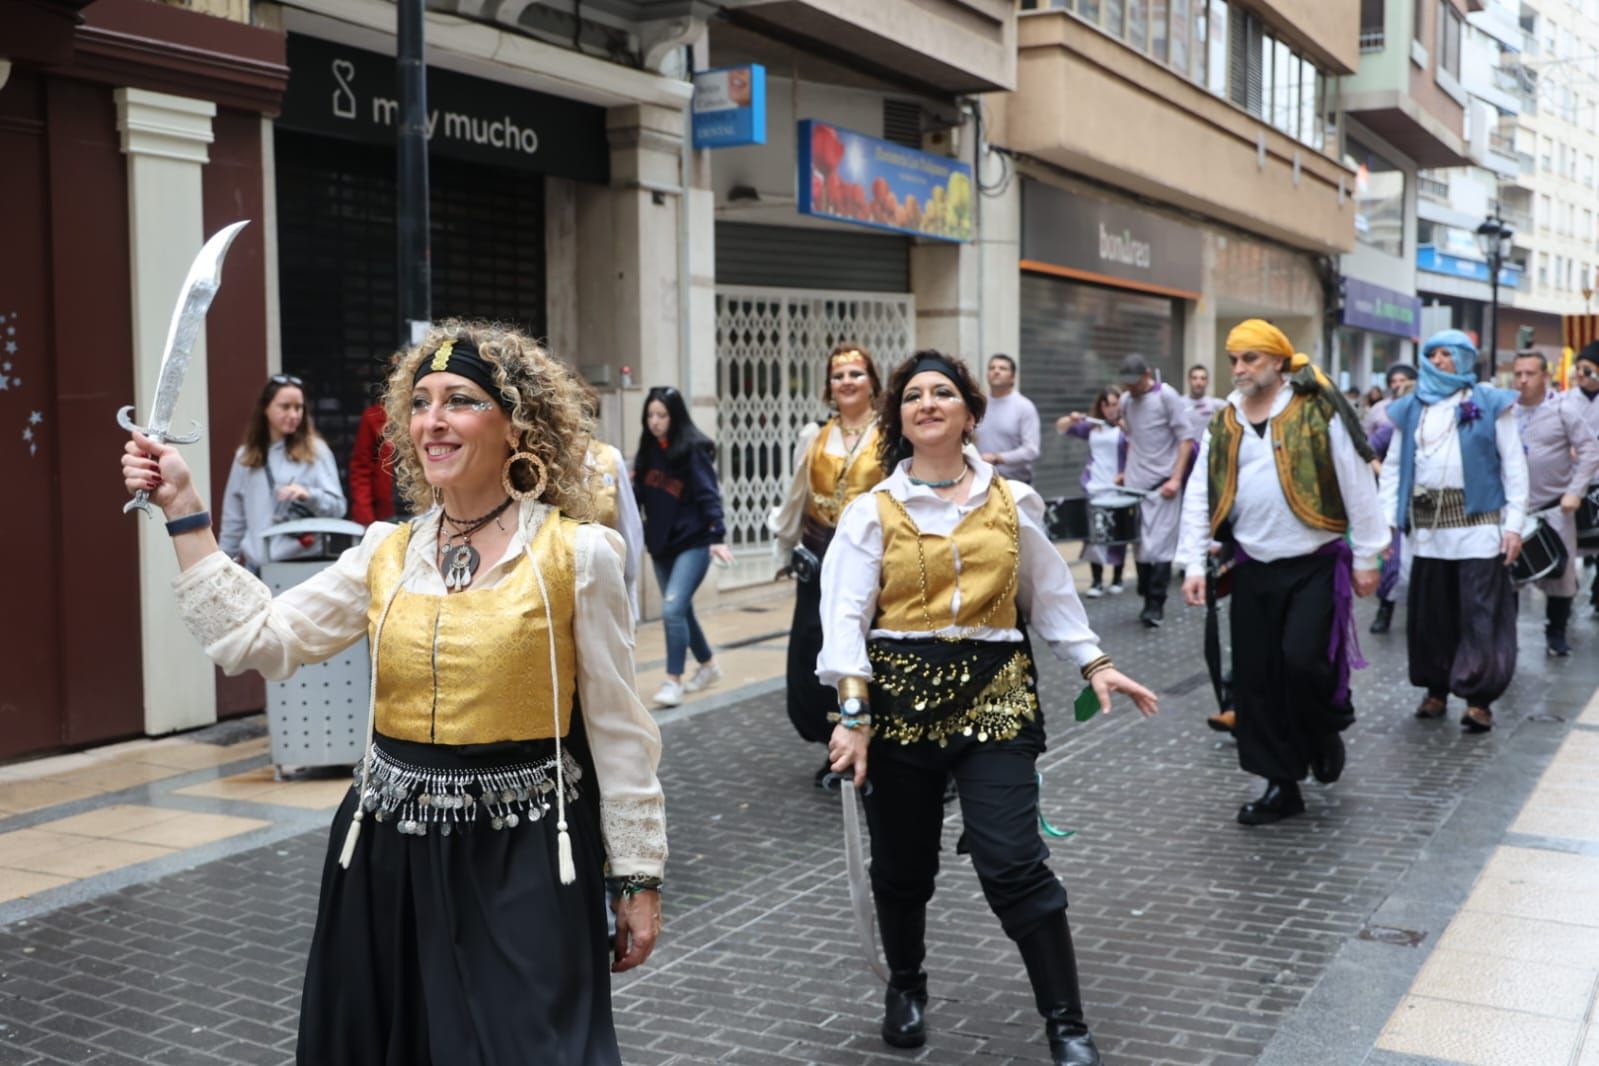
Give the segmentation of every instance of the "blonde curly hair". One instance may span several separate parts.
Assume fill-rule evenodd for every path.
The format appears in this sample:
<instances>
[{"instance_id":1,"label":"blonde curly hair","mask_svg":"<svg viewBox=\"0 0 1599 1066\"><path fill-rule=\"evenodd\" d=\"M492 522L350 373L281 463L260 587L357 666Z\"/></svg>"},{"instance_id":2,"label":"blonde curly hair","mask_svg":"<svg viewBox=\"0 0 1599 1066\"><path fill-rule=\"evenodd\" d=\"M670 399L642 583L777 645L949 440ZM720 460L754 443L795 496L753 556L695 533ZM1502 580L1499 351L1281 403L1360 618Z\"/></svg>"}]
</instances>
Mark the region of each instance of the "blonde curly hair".
<instances>
[{"instance_id":1,"label":"blonde curly hair","mask_svg":"<svg viewBox=\"0 0 1599 1066\"><path fill-rule=\"evenodd\" d=\"M413 381L417 367L447 340L470 341L493 370L494 379L517 434L517 451L531 452L543 464L547 480L539 500L578 520L593 518L593 498L585 457L596 426L588 410L581 381L536 341L505 325L475 320L445 319L431 327L420 343L394 354L382 404L387 415L383 438L393 446L395 483L415 514L424 512L435 503L409 432ZM529 463L513 464L510 478L519 490L530 490L535 483Z\"/></svg>"}]
</instances>

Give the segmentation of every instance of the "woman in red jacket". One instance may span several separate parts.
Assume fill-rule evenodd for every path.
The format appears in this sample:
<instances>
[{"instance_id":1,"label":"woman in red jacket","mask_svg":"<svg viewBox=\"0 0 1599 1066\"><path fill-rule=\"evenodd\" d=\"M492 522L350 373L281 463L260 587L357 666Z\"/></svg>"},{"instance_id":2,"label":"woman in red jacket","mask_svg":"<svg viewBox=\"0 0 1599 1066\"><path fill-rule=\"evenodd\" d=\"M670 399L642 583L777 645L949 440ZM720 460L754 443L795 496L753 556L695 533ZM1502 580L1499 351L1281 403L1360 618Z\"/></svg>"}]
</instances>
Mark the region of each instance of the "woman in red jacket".
<instances>
[{"instance_id":1,"label":"woman in red jacket","mask_svg":"<svg viewBox=\"0 0 1599 1066\"><path fill-rule=\"evenodd\" d=\"M364 525L387 520L394 515L393 446L383 440L386 417L383 405L374 403L363 412L349 462L349 475L351 519Z\"/></svg>"}]
</instances>

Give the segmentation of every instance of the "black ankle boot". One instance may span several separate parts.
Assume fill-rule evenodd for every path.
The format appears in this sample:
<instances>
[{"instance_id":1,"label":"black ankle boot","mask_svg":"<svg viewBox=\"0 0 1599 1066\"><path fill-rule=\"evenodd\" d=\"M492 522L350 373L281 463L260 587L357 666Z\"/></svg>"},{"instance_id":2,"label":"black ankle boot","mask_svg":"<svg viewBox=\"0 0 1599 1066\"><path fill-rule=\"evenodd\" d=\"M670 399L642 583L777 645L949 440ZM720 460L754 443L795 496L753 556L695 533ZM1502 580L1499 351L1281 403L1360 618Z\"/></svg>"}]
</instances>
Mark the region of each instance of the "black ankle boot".
<instances>
[{"instance_id":1,"label":"black ankle boot","mask_svg":"<svg viewBox=\"0 0 1599 1066\"><path fill-rule=\"evenodd\" d=\"M881 940L890 972L890 983L885 994L885 1009L881 1033L885 1043L898 1048L915 1048L926 1042L925 1011L927 1000L927 977L921 966L925 956L925 906L907 906L878 902L876 908Z\"/></svg>"},{"instance_id":2,"label":"black ankle boot","mask_svg":"<svg viewBox=\"0 0 1599 1066\"><path fill-rule=\"evenodd\" d=\"M1571 613L1573 598L1551 597L1547 600L1546 623L1546 652L1551 657L1567 657L1572 653L1567 638L1567 627Z\"/></svg>"},{"instance_id":3,"label":"black ankle boot","mask_svg":"<svg viewBox=\"0 0 1599 1066\"><path fill-rule=\"evenodd\" d=\"M926 1043L925 1012L927 1001L926 973L918 969L910 971L890 971L890 983L886 990L884 1016L881 1031L882 1039L893 1048L919 1048Z\"/></svg>"},{"instance_id":4,"label":"black ankle boot","mask_svg":"<svg viewBox=\"0 0 1599 1066\"><path fill-rule=\"evenodd\" d=\"M1045 1022L1045 1030L1054 1066L1101 1066L1102 1061L1086 1022L1080 994L1076 961L1066 915L1062 909L1017 942L1033 988L1036 1005Z\"/></svg>"},{"instance_id":5,"label":"black ankle boot","mask_svg":"<svg viewBox=\"0 0 1599 1066\"><path fill-rule=\"evenodd\" d=\"M1147 598L1148 594L1151 564L1138 561L1135 565L1136 575L1136 594L1141 598ZM1599 582L1596 582L1596 589L1599 589ZM1596 599L1596 606L1599 606L1599 599Z\"/></svg>"},{"instance_id":6,"label":"black ankle boot","mask_svg":"<svg viewBox=\"0 0 1599 1066\"><path fill-rule=\"evenodd\" d=\"M1369 629L1372 634L1384 634L1390 631L1395 606L1394 601L1382 600L1379 604L1375 617Z\"/></svg>"},{"instance_id":7,"label":"black ankle boot","mask_svg":"<svg viewBox=\"0 0 1599 1066\"><path fill-rule=\"evenodd\" d=\"M1237 815L1237 820L1240 824L1252 826L1270 824L1304 812L1305 806L1297 783L1292 781L1269 781L1261 797L1242 806Z\"/></svg>"}]
</instances>

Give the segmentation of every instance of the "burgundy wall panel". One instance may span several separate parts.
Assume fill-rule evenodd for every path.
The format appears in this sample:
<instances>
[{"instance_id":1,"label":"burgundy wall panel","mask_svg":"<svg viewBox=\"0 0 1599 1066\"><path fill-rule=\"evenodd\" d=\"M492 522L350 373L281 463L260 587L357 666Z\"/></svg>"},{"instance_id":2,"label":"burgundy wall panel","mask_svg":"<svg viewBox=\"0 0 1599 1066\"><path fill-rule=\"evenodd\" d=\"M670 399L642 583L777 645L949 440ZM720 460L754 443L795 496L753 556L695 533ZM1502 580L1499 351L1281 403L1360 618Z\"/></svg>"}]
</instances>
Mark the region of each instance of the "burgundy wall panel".
<instances>
[{"instance_id":1,"label":"burgundy wall panel","mask_svg":"<svg viewBox=\"0 0 1599 1066\"><path fill-rule=\"evenodd\" d=\"M223 268L223 283L207 317L207 352L210 424L207 428L213 485L208 499L219 524L223 489L248 417L267 375L264 187L262 165L262 120L258 114L220 108L213 124L214 139L203 175L203 223L207 237L233 221L252 220L233 242ZM217 671L217 692L219 716L259 711L265 706L265 682L253 672L232 679Z\"/></svg>"},{"instance_id":2,"label":"burgundy wall panel","mask_svg":"<svg viewBox=\"0 0 1599 1066\"><path fill-rule=\"evenodd\" d=\"M126 499L116 462L126 437L115 421L117 409L135 400L132 358L129 227L125 160L120 150L111 89L105 86L51 78L46 95L50 183L49 210L57 416L61 563L58 576L65 744L78 745L144 731L136 523L147 519L120 514ZM169 640L192 640L174 615Z\"/></svg>"}]
</instances>

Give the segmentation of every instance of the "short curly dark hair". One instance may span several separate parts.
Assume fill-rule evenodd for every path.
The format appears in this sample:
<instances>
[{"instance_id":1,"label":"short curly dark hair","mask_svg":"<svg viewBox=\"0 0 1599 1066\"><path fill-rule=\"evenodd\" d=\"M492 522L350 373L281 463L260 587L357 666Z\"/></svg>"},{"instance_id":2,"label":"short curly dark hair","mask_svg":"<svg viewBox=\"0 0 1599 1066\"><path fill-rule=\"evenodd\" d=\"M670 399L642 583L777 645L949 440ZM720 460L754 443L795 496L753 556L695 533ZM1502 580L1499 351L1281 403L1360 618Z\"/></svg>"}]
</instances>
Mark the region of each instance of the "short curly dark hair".
<instances>
[{"instance_id":1,"label":"short curly dark hair","mask_svg":"<svg viewBox=\"0 0 1599 1066\"><path fill-rule=\"evenodd\" d=\"M970 369L961 358L932 349L925 349L916 352L899 364L891 374L880 401L878 420L879 441L877 454L885 472L891 472L897 464L911 454L911 445L904 439L901 415L901 400L907 384L916 372L917 364L924 358L937 358L945 361L954 372L953 381L976 424L981 422L986 410L986 397L978 387Z\"/></svg>"}]
</instances>

